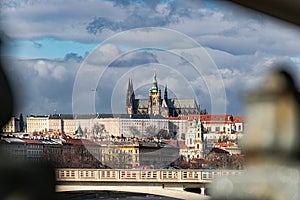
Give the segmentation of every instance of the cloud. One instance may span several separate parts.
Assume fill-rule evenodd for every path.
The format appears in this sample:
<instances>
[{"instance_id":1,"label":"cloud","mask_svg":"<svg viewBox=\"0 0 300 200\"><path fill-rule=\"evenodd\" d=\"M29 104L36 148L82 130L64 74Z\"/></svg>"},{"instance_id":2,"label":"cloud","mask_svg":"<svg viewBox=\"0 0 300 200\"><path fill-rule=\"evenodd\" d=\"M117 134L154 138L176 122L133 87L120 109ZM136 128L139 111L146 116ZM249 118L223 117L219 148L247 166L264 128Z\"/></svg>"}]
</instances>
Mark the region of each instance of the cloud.
<instances>
[{"instance_id":1,"label":"cloud","mask_svg":"<svg viewBox=\"0 0 300 200\"><path fill-rule=\"evenodd\" d=\"M119 57L110 64L113 67L132 67L145 64L152 63L156 63L158 62L155 53L145 50L143 51L134 51L123 54Z\"/></svg>"},{"instance_id":2,"label":"cloud","mask_svg":"<svg viewBox=\"0 0 300 200\"><path fill-rule=\"evenodd\" d=\"M101 43L102 47L86 57L89 57L88 67L83 82L95 81L99 86L96 95L96 109L100 112L110 112L110 100L114 90L125 95L124 91L129 77L134 77L134 86L142 92L142 88L151 85L154 68L157 67L160 85L167 83L173 94L179 97L196 95L202 107L210 109L210 93L208 87L212 87L214 91L219 91L222 85L215 82L216 77L207 66L207 61L191 57L187 52L181 54L180 48L195 48L189 40L180 40L176 34L167 34L161 31L149 34L149 28L143 33L133 31L114 43L108 43L104 41L111 36L116 37L117 33L134 28L145 27L162 27L172 29L186 35L194 41L202 45L216 64L226 90L226 104L228 112L239 113L242 108L240 101L240 92L255 87L260 84L265 74L277 63L284 63L289 65L296 71L295 76L300 73L300 59L299 38L300 30L292 25L284 24L258 13L249 11L222 1L167 1L163 0L153 1L101 1L93 0L89 1L71 0L61 1L57 0L49 1L45 0L31 1L3 0L0 4L0 21L2 29L0 34L8 40L25 39L31 43L30 48L41 49L50 48L44 43L36 42L40 39L56 38L67 46L67 41L72 41L84 43ZM8 70L15 85L24 91L20 91L25 113L49 113L55 109L69 114L72 110L72 92L74 81L80 66L84 61L85 57L75 53L64 54L58 59L46 59L42 57L35 59L13 57L13 66ZM194 71L186 60L182 59L179 55L192 60L202 66L200 75ZM127 50L141 47L150 48L146 50L127 52ZM117 102L124 106L125 98L119 97ZM84 88L86 95L96 88ZM111 66L104 73L99 75L111 61ZM170 51L166 52L157 50L158 46ZM142 93L136 95L140 96L147 95L147 89ZM195 90L187 95L186 88ZM120 108L119 112L124 112L124 108ZM66 52L77 52L71 49Z\"/></svg>"},{"instance_id":3,"label":"cloud","mask_svg":"<svg viewBox=\"0 0 300 200\"><path fill-rule=\"evenodd\" d=\"M35 47L39 49L42 48L43 45L42 44L32 40L31 41Z\"/></svg>"},{"instance_id":4,"label":"cloud","mask_svg":"<svg viewBox=\"0 0 300 200\"><path fill-rule=\"evenodd\" d=\"M75 60L70 59L66 60L62 59L31 59L21 58L15 59L8 58L7 67L5 68L17 98L17 106L16 113L22 112L26 115L31 114L47 114L52 113L56 110L62 113L71 113L72 103L72 92L75 75L80 64Z\"/></svg>"},{"instance_id":5,"label":"cloud","mask_svg":"<svg viewBox=\"0 0 300 200\"><path fill-rule=\"evenodd\" d=\"M87 63L93 65L98 66L102 65L106 66L107 65L119 56L122 52L117 45L111 44L104 44L99 47L93 50L88 56L85 60Z\"/></svg>"},{"instance_id":6,"label":"cloud","mask_svg":"<svg viewBox=\"0 0 300 200\"><path fill-rule=\"evenodd\" d=\"M66 61L70 60L74 60L78 62L82 61L83 57L78 55L77 53L69 53L65 55L64 60L68 60Z\"/></svg>"},{"instance_id":7,"label":"cloud","mask_svg":"<svg viewBox=\"0 0 300 200\"><path fill-rule=\"evenodd\" d=\"M112 16L111 19L114 20L123 19L125 12L121 9L113 6L113 3L105 1L94 1L68 0L63 2L59 0L47 1L42 0L40 1L19 1L3 0L1 6L1 22L0 20L1 27L11 38L22 39L30 39L45 38L49 37L61 39L93 42L94 41L100 41L109 35L104 35L101 37L92 37L86 30L86 26L95 16L99 16L99 13L104 16Z\"/></svg>"},{"instance_id":8,"label":"cloud","mask_svg":"<svg viewBox=\"0 0 300 200\"><path fill-rule=\"evenodd\" d=\"M33 68L37 73L37 75L45 80L45 79L49 79L55 81L63 81L67 73L67 71L65 67L58 63L46 61L44 60L38 60L33 63Z\"/></svg>"},{"instance_id":9,"label":"cloud","mask_svg":"<svg viewBox=\"0 0 300 200\"><path fill-rule=\"evenodd\" d=\"M190 19L194 17L198 19L203 15L198 9L191 9L196 3L191 1L186 1L183 3L179 1L147 1L131 2L115 1L115 6L127 9L127 16L121 20L114 21L107 17L100 16L93 19L87 26L87 32L94 34L101 33L106 30L117 31L121 31L135 28L152 27L167 27L171 24L176 24L186 18ZM197 4L201 6L201 3Z\"/></svg>"}]
</instances>

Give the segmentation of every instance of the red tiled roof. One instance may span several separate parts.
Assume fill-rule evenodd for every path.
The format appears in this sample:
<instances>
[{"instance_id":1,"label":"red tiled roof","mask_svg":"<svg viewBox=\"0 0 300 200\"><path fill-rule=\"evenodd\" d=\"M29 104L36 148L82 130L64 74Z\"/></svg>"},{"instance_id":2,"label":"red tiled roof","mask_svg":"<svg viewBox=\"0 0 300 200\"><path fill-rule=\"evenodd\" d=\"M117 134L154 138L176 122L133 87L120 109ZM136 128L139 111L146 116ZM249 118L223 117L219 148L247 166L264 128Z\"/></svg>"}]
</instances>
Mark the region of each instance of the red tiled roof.
<instances>
[{"instance_id":1,"label":"red tiled roof","mask_svg":"<svg viewBox=\"0 0 300 200\"><path fill-rule=\"evenodd\" d=\"M30 139L20 139L22 140L28 144L37 144L42 145L43 143L39 141Z\"/></svg>"},{"instance_id":2,"label":"red tiled roof","mask_svg":"<svg viewBox=\"0 0 300 200\"><path fill-rule=\"evenodd\" d=\"M225 150L218 148L214 148L216 147L212 148L210 152L220 153L224 153L229 154L229 152Z\"/></svg>"},{"instance_id":3,"label":"red tiled roof","mask_svg":"<svg viewBox=\"0 0 300 200\"><path fill-rule=\"evenodd\" d=\"M246 122L245 121L246 118L243 116L234 116L233 118L233 122L238 123Z\"/></svg>"},{"instance_id":4,"label":"red tiled roof","mask_svg":"<svg viewBox=\"0 0 300 200\"><path fill-rule=\"evenodd\" d=\"M177 140L163 140L163 142L167 144L172 146L177 147Z\"/></svg>"},{"instance_id":5,"label":"red tiled roof","mask_svg":"<svg viewBox=\"0 0 300 200\"><path fill-rule=\"evenodd\" d=\"M185 143L186 142L182 140L178 140L178 145L180 149L188 149L188 148Z\"/></svg>"},{"instance_id":6,"label":"red tiled roof","mask_svg":"<svg viewBox=\"0 0 300 200\"><path fill-rule=\"evenodd\" d=\"M181 149L187 149L189 148L185 145L185 141L183 140L163 140L163 142L172 146L177 147Z\"/></svg>"},{"instance_id":7,"label":"red tiled roof","mask_svg":"<svg viewBox=\"0 0 300 200\"><path fill-rule=\"evenodd\" d=\"M188 116L179 116L177 117L168 117L168 120L188 120Z\"/></svg>"},{"instance_id":8,"label":"red tiled roof","mask_svg":"<svg viewBox=\"0 0 300 200\"><path fill-rule=\"evenodd\" d=\"M81 139L65 138L65 141L72 144L73 145L98 145L98 144L90 140L82 139Z\"/></svg>"},{"instance_id":9,"label":"red tiled roof","mask_svg":"<svg viewBox=\"0 0 300 200\"><path fill-rule=\"evenodd\" d=\"M216 143L215 142L214 147L228 147L232 145L234 143L232 142L229 142L225 143Z\"/></svg>"},{"instance_id":10,"label":"red tiled roof","mask_svg":"<svg viewBox=\"0 0 300 200\"><path fill-rule=\"evenodd\" d=\"M231 121L231 120L233 116L230 114L204 114L198 115L200 114L195 114L193 115L189 115L188 118L189 121L195 120L199 120L199 119L203 122L211 121L222 122L226 122Z\"/></svg>"}]
</instances>

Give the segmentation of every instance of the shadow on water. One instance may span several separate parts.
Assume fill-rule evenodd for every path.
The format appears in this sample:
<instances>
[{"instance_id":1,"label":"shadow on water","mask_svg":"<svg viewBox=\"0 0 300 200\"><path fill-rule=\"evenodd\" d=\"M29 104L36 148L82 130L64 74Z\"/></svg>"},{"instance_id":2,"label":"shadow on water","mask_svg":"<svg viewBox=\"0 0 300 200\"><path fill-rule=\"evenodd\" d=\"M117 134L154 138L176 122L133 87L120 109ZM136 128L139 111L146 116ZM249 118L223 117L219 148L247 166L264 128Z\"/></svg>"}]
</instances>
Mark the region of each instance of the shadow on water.
<instances>
[{"instance_id":1,"label":"shadow on water","mask_svg":"<svg viewBox=\"0 0 300 200\"><path fill-rule=\"evenodd\" d=\"M142 199L153 200L159 199L166 200L176 200L176 198L167 197L154 195L137 193L120 192L114 191L82 191L80 192L63 192L57 193L58 200L85 200L104 199L114 200L117 199L125 199L144 200Z\"/></svg>"}]
</instances>

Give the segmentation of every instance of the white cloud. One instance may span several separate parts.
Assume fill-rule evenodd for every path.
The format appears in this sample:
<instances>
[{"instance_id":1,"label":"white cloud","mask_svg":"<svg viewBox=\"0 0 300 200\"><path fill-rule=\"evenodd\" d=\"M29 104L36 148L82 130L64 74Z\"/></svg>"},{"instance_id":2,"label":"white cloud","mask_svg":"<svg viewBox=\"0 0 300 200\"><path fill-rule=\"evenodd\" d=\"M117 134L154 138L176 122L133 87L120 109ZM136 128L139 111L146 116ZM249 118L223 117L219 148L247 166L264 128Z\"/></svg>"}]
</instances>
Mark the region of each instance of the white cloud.
<instances>
[{"instance_id":1,"label":"white cloud","mask_svg":"<svg viewBox=\"0 0 300 200\"><path fill-rule=\"evenodd\" d=\"M7 62L8 67L6 68L7 74L11 82L16 95L17 105L16 113L21 112L25 114L44 114L53 113L55 108L58 112L67 113L71 113L72 98L71 98L74 80L79 65L78 61L71 59L66 60L60 59L36 59L16 58Z\"/></svg>"},{"instance_id":2,"label":"white cloud","mask_svg":"<svg viewBox=\"0 0 300 200\"><path fill-rule=\"evenodd\" d=\"M52 37L60 39L70 40L85 41L91 42L95 41L99 42L109 35L98 36L96 37L87 33L86 28L87 24L95 17L100 15L103 16L109 16L114 20L122 19L125 15L126 12L120 8L114 7L112 2L91 0L92 1L72 0L64 1L56 0L51 1L28 1L28 3L21 4L17 1L10 7L1 6L1 26L10 37L21 39L31 39ZM4 0L2 4L8 4Z\"/></svg>"},{"instance_id":3,"label":"white cloud","mask_svg":"<svg viewBox=\"0 0 300 200\"><path fill-rule=\"evenodd\" d=\"M88 64L97 65L106 65L108 64L118 57L122 52L116 45L112 44L105 44L98 47L91 52L86 59L85 59Z\"/></svg>"},{"instance_id":4,"label":"white cloud","mask_svg":"<svg viewBox=\"0 0 300 200\"><path fill-rule=\"evenodd\" d=\"M142 2L82 0L52 1L22 1L4 0L1 4L1 25L9 39L26 39L31 40L51 37L63 40L73 40L81 42L102 42L110 36L118 38L114 43L103 42L100 48L90 55L87 69L83 81L87 83L91 81L98 85L97 80L101 78L98 107L99 111L109 111L108 106L112 92L118 81L124 78L121 86L126 88L128 78L133 75L135 87L140 88L152 82L153 67L139 66L148 63L159 63L159 80L162 85L168 83L170 89L179 97L186 95L185 88L192 87L200 103L210 107L210 93L220 91L223 85L215 81L218 77L207 68L208 61L190 56L186 50L183 54L173 49L190 48L195 48L195 44L189 40L191 38L205 47L211 57L216 64L226 90L226 105L231 112L240 112L234 105L238 104L237 91L255 87L267 72L275 63L284 62L299 70L300 41L299 36L300 30L294 26L273 21L269 18L257 13L252 13L238 7L232 7L225 3L218 6L217 2L212 6L207 3L188 1L150 1ZM9 70L15 82L23 87L24 110L28 113L50 112L54 107L65 112L71 112L72 91L75 78L80 64L80 57L77 61L70 59L46 59L42 58L34 60L15 58L13 67ZM139 30L128 32L122 36L115 34L121 31L144 26L150 26L174 29L174 35L167 31L160 31L149 33L149 29ZM119 58L122 53L140 47L150 47L171 50L167 52L133 53L126 54ZM201 66L200 75L180 57L171 53L177 53ZM104 73L104 77L100 77L102 71L109 62L118 58L118 67L114 66ZM88 86L84 91L90 94L95 87ZM187 39L183 39L175 33L183 33L187 35ZM94 34L88 33L87 26ZM129 68L133 66L137 65L141 68ZM210 92L208 87L212 87Z\"/></svg>"},{"instance_id":5,"label":"white cloud","mask_svg":"<svg viewBox=\"0 0 300 200\"><path fill-rule=\"evenodd\" d=\"M67 73L67 71L64 66L57 64L59 63L52 62L48 62L44 60L38 60L33 64L33 68L41 78L45 79L49 79L55 81L62 81L65 77Z\"/></svg>"}]
</instances>

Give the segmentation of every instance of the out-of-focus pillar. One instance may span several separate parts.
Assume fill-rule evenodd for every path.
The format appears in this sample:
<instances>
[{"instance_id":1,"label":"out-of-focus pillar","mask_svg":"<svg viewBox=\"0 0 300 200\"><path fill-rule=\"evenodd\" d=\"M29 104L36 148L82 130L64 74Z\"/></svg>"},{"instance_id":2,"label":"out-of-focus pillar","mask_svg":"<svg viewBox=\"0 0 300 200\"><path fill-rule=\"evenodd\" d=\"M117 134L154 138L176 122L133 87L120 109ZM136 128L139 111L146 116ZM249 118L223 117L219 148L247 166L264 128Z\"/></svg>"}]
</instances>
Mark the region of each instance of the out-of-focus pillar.
<instances>
[{"instance_id":1,"label":"out-of-focus pillar","mask_svg":"<svg viewBox=\"0 0 300 200\"><path fill-rule=\"evenodd\" d=\"M257 90L249 94L247 101L247 128L243 143L245 148L247 165L244 176L234 177L224 177L215 180L212 185L212 191L213 199L269 199L276 200L295 199L300 199L300 161L300 106L299 93L290 74L283 70L278 70L271 73L267 78L263 85Z\"/></svg>"}]
</instances>

